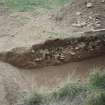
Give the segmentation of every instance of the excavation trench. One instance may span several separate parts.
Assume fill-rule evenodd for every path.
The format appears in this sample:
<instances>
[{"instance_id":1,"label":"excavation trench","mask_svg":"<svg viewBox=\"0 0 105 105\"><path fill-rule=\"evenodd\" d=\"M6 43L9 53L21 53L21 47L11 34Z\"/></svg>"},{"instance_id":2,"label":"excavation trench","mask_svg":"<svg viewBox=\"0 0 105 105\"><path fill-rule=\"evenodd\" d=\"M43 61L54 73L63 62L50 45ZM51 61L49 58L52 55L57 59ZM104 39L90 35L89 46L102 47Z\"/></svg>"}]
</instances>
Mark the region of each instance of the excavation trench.
<instances>
[{"instance_id":1,"label":"excavation trench","mask_svg":"<svg viewBox=\"0 0 105 105\"><path fill-rule=\"evenodd\" d=\"M105 53L105 30L99 30L97 31L91 31L83 33L82 34L81 36L73 38L73 37L62 39L58 39L48 40L40 44L34 45L30 48L25 48L19 47L21 48L15 48L10 51L5 52L1 53L0 54L0 59L5 62L7 62L13 65L21 68L30 69L34 68L50 66L59 65L71 62L79 62L79 61L95 57L104 55Z\"/></svg>"},{"instance_id":2,"label":"excavation trench","mask_svg":"<svg viewBox=\"0 0 105 105\"><path fill-rule=\"evenodd\" d=\"M100 31L96 32L89 32L85 33L86 35L80 37L74 38L61 39L49 40L41 44L35 45L34 45L30 48L17 48L13 49L10 51L0 53L0 60L5 62L0 62L0 88L0 92L2 95L0 102L2 102L2 100L6 100L7 103L11 103L10 105L15 103L19 100L21 99L22 95L26 94L29 95L35 88L44 87L42 86L47 87L50 89L52 89L56 87L63 81L67 78L69 77L73 79L77 77L78 78L79 77L81 81L85 82L85 80L88 75L88 73L93 70L97 70L98 67L100 70L104 70L105 66L105 36L104 31Z\"/></svg>"}]
</instances>

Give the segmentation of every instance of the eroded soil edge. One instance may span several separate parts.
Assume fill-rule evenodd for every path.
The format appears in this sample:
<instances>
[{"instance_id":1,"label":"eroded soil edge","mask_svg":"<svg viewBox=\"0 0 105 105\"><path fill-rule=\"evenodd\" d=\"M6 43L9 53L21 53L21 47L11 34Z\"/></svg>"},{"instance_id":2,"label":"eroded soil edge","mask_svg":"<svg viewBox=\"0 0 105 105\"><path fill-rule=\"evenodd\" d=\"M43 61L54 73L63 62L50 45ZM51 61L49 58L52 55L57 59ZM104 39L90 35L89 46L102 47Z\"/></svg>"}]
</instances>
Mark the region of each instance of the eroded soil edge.
<instances>
[{"instance_id":1,"label":"eroded soil edge","mask_svg":"<svg viewBox=\"0 0 105 105\"><path fill-rule=\"evenodd\" d=\"M57 39L48 40L40 44L34 45L30 48L15 48L10 51L0 53L0 59L3 61L11 64L18 67L27 69L41 67L53 65L58 65L70 62L73 62L83 60L85 59L104 55L105 51L105 30L100 30L96 31L92 31L81 33L84 34L79 37L73 38Z\"/></svg>"}]
</instances>

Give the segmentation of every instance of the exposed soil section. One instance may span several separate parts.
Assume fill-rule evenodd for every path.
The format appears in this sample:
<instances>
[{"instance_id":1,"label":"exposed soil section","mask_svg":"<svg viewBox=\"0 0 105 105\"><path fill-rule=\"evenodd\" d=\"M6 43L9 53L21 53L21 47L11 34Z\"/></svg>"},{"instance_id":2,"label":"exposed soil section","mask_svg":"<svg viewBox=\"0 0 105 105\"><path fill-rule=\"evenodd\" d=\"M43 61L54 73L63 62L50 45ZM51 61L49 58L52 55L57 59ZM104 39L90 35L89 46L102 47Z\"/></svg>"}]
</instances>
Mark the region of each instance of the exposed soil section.
<instances>
[{"instance_id":1,"label":"exposed soil section","mask_svg":"<svg viewBox=\"0 0 105 105\"><path fill-rule=\"evenodd\" d=\"M105 56L101 56L103 57L99 57L78 62L74 62L62 65L56 66L52 66L41 68L34 69L30 70L31 69L25 70L26 69L21 69L14 67L9 64L8 64L1 62L0 63L0 99L0 105L19 105L21 104L16 104L17 102L21 102L21 98L22 100L23 96L27 96L27 95L31 94L31 92L38 89L42 87L42 91L43 87L46 88L51 89L51 90L59 86L59 84L65 80L69 77L70 77L70 80L74 80L74 78L78 78L84 82L85 82L86 77L87 77L89 72L95 70L104 70L105 64Z\"/></svg>"},{"instance_id":2,"label":"exposed soil section","mask_svg":"<svg viewBox=\"0 0 105 105\"><path fill-rule=\"evenodd\" d=\"M47 66L56 65L62 64L70 62L78 61L89 58L104 55L105 53L105 37L104 30L100 30L98 31L92 31L86 32L80 37L75 38L57 39L53 40L49 40L41 44L33 45L32 48L17 48L13 49L10 51L2 53L0 55L1 60L2 60L18 67L30 69L28 68L34 68Z\"/></svg>"}]
</instances>

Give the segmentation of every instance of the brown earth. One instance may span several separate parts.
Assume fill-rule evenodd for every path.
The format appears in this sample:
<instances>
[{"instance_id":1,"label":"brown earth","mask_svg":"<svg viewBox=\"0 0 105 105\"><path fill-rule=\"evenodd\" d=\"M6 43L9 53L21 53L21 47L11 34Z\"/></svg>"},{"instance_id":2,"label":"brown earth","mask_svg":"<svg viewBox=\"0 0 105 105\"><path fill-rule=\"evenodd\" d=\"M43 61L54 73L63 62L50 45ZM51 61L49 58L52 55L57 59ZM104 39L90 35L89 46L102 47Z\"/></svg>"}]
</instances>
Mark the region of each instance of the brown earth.
<instances>
[{"instance_id":1,"label":"brown earth","mask_svg":"<svg viewBox=\"0 0 105 105\"><path fill-rule=\"evenodd\" d=\"M79 41L75 41L75 39L73 38L74 41L71 44L71 38L70 39L70 40L64 37L80 37L81 33L81 32L93 29L95 23L93 24L93 21L97 13L96 14L97 11L95 11L96 7L101 8L100 10L98 9L98 14L102 16L102 20L104 16L103 14L104 2L101 7L101 2L97 0L95 4L94 0L93 0L92 4L93 4L92 8L85 8L86 5L84 4L85 0L80 0L80 2L75 0L73 0L75 1L71 4L73 9L69 8L69 5L64 7L63 12L62 12L62 9L60 14L59 10L56 16L52 15L54 13L45 12L47 13L37 11L31 12L17 12L9 11L8 8L5 8L0 5L0 60L1 58L0 67L0 105L17 105L15 104L23 98L23 95L27 95L35 89L43 86L52 89L58 86L58 84L68 77L68 76L72 77L71 75L74 71L75 73L74 78L79 77L81 81L85 82L87 76L89 72L90 71L94 69L92 68L99 68L104 69L105 56L101 56L105 53L104 47L105 43L104 34L104 30L100 30L105 27L104 26L104 20L101 21L103 21L101 29L96 32L96 33L100 31L102 32L102 39L100 35L98 38L92 36L90 39L90 33L94 31L89 31L89 37L86 38L88 39L85 43L85 39L83 36L83 40ZM74 52L77 53L76 60L78 57L78 55L80 52L83 58L82 59L86 58L88 54L91 59L87 59L79 62L72 62L70 63L57 66L52 66L41 68L31 69L24 69L20 68L14 67L8 63L10 63L18 67L22 65L25 68L25 66L29 68L29 64L33 64L32 60L37 60L33 62L37 62L37 64L40 60L40 53L38 52L38 56L32 57L33 53L35 53L37 47L36 44L40 45L39 46L37 51L38 51L42 48L44 49L45 54L49 51L50 47L52 48L52 49L50 53L47 53L48 56L53 51L54 51L53 55L55 55L63 52L64 54L64 51L67 55L69 50L70 52L71 51L71 47L73 47L72 51L70 55L66 56L66 58L70 57ZM81 24L85 21L87 22L87 19L90 15L91 13L92 19L86 26L78 28L72 26L72 23L78 18ZM81 16L77 16L75 16L75 13L79 15L79 12L83 12L83 21L81 20ZM45 42L45 40L48 39L52 39L61 38L62 36L62 39L50 41ZM64 60L65 56L61 54L60 56L60 60ZM60 49L59 48L59 47L63 47L63 51L60 50L56 51L56 48ZM49 64L50 63L45 60L45 62L44 66L49 65ZM102 57L92 58L94 54L94 56L99 55ZM62 19L59 18L60 15L62 18L62 13L65 14L64 15ZM71 33L74 31L79 31L80 33ZM56 61L59 63L57 57L57 61L54 57L54 61ZM66 42L70 42L67 47ZM50 58L51 63L54 62ZM70 13L71 9L74 12ZM88 47L90 47L86 50L83 50ZM3 61L8 62L6 63L5 63L1 62ZM46 43L42 44L38 44L41 43L44 42ZM58 44L59 40L61 42ZM70 47L70 48L68 51L68 47ZM46 52L46 47L48 49ZM91 22L93 25L90 25ZM43 45L44 45L45 48L43 48ZM51 46L54 45L54 48ZM39 58L37 59L36 58L39 56ZM97 29L97 27L94 28L95 29ZM97 35L98 34L95 34L96 37ZM81 51L81 48L78 47L82 47ZM87 1L90 2L92 1ZM99 3L98 5L96 4ZM102 8L102 13L101 11Z\"/></svg>"},{"instance_id":2,"label":"brown earth","mask_svg":"<svg viewBox=\"0 0 105 105\"><path fill-rule=\"evenodd\" d=\"M31 94L31 92L40 88L44 89L43 88L43 86L45 91L47 89L45 88L53 89L57 87L60 83L69 77L71 81L72 80L75 80L72 78L80 78L81 81L82 79L84 83L89 72L93 70L97 70L99 68L100 70L104 70L105 64L105 57L103 56L104 57L99 57L92 59L79 62L70 63L58 66L54 66L46 67L38 69L28 70L23 69L19 69L8 64L1 62L0 63L0 94L1 99L0 101L0 105L18 105L15 103L21 102L20 99L21 101L24 97L22 96L26 96L30 94Z\"/></svg>"}]
</instances>

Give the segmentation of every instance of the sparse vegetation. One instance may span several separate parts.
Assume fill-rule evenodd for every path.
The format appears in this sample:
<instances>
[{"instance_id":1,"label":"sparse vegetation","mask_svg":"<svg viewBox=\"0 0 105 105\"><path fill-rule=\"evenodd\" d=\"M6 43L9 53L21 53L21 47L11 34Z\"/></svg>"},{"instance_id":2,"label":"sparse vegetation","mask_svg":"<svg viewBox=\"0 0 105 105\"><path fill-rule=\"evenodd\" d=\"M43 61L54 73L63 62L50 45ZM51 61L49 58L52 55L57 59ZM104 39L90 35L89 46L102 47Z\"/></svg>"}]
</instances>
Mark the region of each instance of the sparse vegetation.
<instances>
[{"instance_id":1,"label":"sparse vegetation","mask_svg":"<svg viewBox=\"0 0 105 105\"><path fill-rule=\"evenodd\" d=\"M69 83L65 85L62 87L61 87L55 91L52 91L54 92L48 94L43 97L45 95L41 94L43 95L37 93L35 94L30 98L26 100L24 105L105 105L105 93L104 86L105 80L104 76L105 78L105 73L95 72L96 73L91 73L91 75L89 77L89 81L85 84L81 84L80 82L78 83ZM89 89L92 87L94 89Z\"/></svg>"},{"instance_id":2,"label":"sparse vegetation","mask_svg":"<svg viewBox=\"0 0 105 105\"><path fill-rule=\"evenodd\" d=\"M63 5L69 1L70 0L1 0L0 2L4 3L4 5L8 6L10 8L15 9L21 11L26 11L31 9L31 10L39 7L42 8L50 9L55 8L59 6Z\"/></svg>"},{"instance_id":3,"label":"sparse vegetation","mask_svg":"<svg viewBox=\"0 0 105 105\"><path fill-rule=\"evenodd\" d=\"M105 105L105 91L99 90L101 91L96 91L91 93L91 94L87 96L86 101L86 105Z\"/></svg>"},{"instance_id":4,"label":"sparse vegetation","mask_svg":"<svg viewBox=\"0 0 105 105\"><path fill-rule=\"evenodd\" d=\"M93 89L105 89L105 74L103 72L99 73L98 71L96 72L91 73L89 80L90 84L89 84L92 90Z\"/></svg>"}]
</instances>

